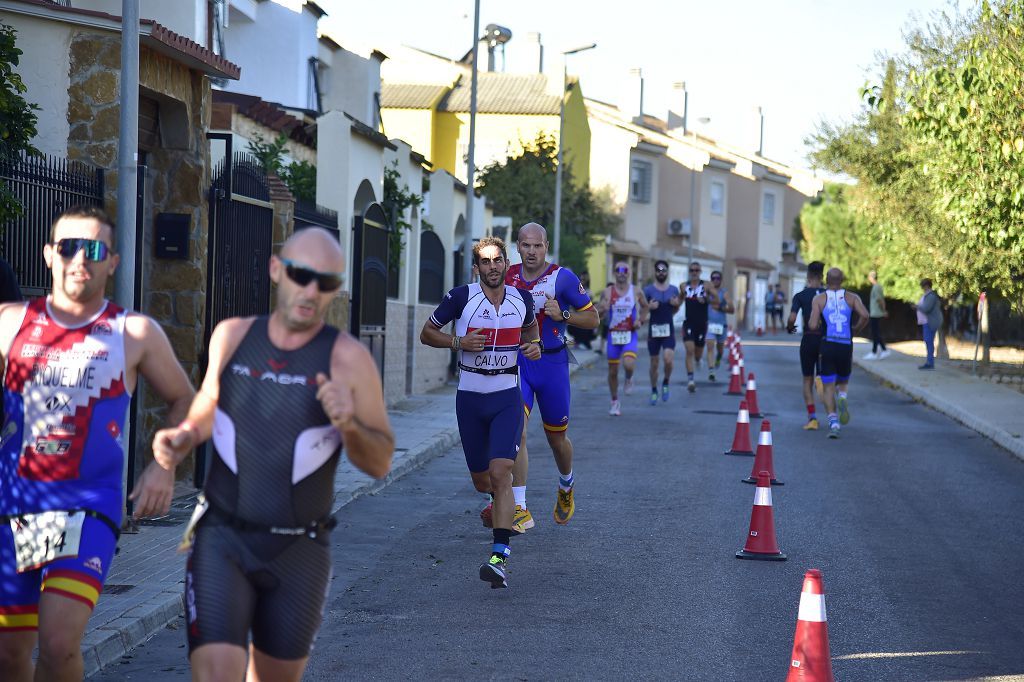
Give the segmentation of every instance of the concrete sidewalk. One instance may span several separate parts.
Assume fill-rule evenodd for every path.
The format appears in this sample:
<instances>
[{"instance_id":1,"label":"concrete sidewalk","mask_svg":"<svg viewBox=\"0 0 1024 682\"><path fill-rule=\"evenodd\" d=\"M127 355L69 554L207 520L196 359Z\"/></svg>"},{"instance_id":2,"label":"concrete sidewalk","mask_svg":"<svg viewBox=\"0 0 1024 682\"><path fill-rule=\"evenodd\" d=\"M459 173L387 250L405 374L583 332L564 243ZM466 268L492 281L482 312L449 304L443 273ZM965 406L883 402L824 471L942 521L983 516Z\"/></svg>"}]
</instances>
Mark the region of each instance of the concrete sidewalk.
<instances>
[{"instance_id":1,"label":"concrete sidewalk","mask_svg":"<svg viewBox=\"0 0 1024 682\"><path fill-rule=\"evenodd\" d=\"M179 484L169 516L142 522L139 534L122 535L118 551L99 602L89 622L82 645L86 678L114 662L183 613L184 555L177 553L176 549L195 503L197 492L186 484ZM377 481L359 472L343 456L335 480L335 513L357 497L374 493L460 443L454 407L455 386L450 386L428 394L412 396L388 410L396 438L396 447L391 471L385 479ZM597 361L602 356L592 351L576 350L579 365L570 366L572 373Z\"/></svg>"},{"instance_id":2,"label":"concrete sidewalk","mask_svg":"<svg viewBox=\"0 0 1024 682\"><path fill-rule=\"evenodd\" d=\"M931 371L917 369L924 359L893 351L888 358L880 360L863 360L869 344L856 344L854 351L854 362L860 368L929 406L987 437L1024 461L1024 394L1017 390L976 377L955 367L950 363L936 362L936 369Z\"/></svg>"}]
</instances>

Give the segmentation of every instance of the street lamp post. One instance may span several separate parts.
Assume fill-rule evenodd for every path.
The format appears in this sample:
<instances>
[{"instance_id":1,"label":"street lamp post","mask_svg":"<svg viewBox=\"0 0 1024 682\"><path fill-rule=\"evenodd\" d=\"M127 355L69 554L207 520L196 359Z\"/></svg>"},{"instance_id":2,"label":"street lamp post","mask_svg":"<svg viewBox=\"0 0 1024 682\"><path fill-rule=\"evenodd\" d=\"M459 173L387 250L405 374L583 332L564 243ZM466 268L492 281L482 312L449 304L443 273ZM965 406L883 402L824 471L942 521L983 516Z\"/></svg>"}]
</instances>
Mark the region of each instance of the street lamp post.
<instances>
[{"instance_id":1,"label":"street lamp post","mask_svg":"<svg viewBox=\"0 0 1024 682\"><path fill-rule=\"evenodd\" d=\"M567 59L569 55L596 48L596 42L588 45L562 52L563 58L563 78L560 107L559 133L556 166L556 178L553 232L554 234L553 259L554 263L560 263L561 202L562 188L563 146L565 107L567 79Z\"/></svg>"},{"instance_id":2,"label":"street lamp post","mask_svg":"<svg viewBox=\"0 0 1024 682\"><path fill-rule=\"evenodd\" d=\"M477 107L478 75L478 49L480 38L479 30L480 16L480 0L475 0L472 55L469 142L467 158L467 186L466 195L467 199L464 228L462 266L464 283L470 283L472 278L472 258L473 238L472 234L474 217L475 194L474 189L475 177L475 134Z\"/></svg>"}]
</instances>

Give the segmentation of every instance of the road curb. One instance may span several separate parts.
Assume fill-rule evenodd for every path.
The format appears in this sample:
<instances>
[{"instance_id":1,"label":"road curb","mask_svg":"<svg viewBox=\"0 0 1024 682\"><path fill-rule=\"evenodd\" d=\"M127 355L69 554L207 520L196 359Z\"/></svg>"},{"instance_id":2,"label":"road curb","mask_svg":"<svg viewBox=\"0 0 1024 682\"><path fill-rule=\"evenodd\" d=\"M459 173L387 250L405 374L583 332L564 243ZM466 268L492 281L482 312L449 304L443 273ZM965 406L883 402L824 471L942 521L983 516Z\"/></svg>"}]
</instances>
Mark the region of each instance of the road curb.
<instances>
[{"instance_id":1,"label":"road curb","mask_svg":"<svg viewBox=\"0 0 1024 682\"><path fill-rule=\"evenodd\" d=\"M122 658L184 612L183 590L179 582L106 626L87 633L82 642L82 650L84 661L84 676L88 678ZM332 507L334 514L358 498L378 492L461 443L457 426L439 433L427 442L397 457L392 469L384 479L370 480L354 488L338 492ZM589 353L570 368L570 375L597 362L601 355Z\"/></svg>"},{"instance_id":2,"label":"road curb","mask_svg":"<svg viewBox=\"0 0 1024 682\"><path fill-rule=\"evenodd\" d=\"M1008 451L1020 460L1024 461L1024 439L1014 436L1003 428L984 420L956 405L938 396L926 389L880 371L881 368L855 358L854 363L864 371L922 402L933 409L949 417L989 439Z\"/></svg>"}]
</instances>

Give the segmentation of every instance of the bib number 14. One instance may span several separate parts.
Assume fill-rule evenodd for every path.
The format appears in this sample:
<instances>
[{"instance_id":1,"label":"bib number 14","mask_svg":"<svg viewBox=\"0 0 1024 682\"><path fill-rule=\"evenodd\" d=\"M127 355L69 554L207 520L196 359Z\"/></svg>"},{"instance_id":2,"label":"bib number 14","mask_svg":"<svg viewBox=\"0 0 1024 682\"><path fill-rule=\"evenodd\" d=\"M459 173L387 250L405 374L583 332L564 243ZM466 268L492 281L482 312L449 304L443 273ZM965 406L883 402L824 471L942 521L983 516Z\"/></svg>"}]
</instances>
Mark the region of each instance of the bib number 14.
<instances>
[{"instance_id":1,"label":"bib number 14","mask_svg":"<svg viewBox=\"0 0 1024 682\"><path fill-rule=\"evenodd\" d=\"M85 515L84 511L70 513L62 511L49 511L36 514L27 514L10 520L15 545L17 570L20 573L37 569L58 559L78 556Z\"/></svg>"}]
</instances>

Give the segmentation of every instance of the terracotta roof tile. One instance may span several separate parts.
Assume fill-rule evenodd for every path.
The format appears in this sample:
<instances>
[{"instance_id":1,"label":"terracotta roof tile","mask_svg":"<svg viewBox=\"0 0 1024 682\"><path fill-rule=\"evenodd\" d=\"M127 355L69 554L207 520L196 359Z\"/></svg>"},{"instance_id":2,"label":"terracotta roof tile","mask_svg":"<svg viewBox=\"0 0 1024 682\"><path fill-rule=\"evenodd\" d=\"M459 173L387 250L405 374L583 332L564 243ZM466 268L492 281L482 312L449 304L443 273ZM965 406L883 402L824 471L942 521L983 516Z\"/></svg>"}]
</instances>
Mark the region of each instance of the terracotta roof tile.
<instances>
[{"instance_id":1,"label":"terracotta roof tile","mask_svg":"<svg viewBox=\"0 0 1024 682\"><path fill-rule=\"evenodd\" d=\"M305 121L292 115L277 105L263 100L256 96L214 89L212 94L214 104L230 104L235 106L238 113L276 131L286 133L292 140L311 148L316 149L316 136L307 126Z\"/></svg>"}]
</instances>

